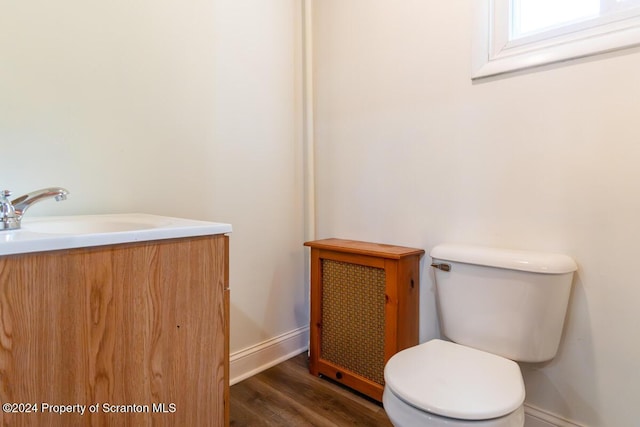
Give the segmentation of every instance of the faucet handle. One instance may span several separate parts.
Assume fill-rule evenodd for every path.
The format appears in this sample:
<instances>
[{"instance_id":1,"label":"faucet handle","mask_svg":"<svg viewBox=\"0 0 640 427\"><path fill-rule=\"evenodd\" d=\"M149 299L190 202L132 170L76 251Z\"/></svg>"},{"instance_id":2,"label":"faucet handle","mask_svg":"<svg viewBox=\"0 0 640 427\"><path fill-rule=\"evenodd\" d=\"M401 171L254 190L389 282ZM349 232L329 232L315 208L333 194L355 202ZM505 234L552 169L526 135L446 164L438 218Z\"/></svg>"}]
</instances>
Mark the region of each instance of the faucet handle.
<instances>
[{"instance_id":1,"label":"faucet handle","mask_svg":"<svg viewBox=\"0 0 640 427\"><path fill-rule=\"evenodd\" d=\"M11 190L4 190L0 191L0 212L4 218L5 217L11 212L13 212L13 206L11 202L6 198L12 195Z\"/></svg>"},{"instance_id":2,"label":"faucet handle","mask_svg":"<svg viewBox=\"0 0 640 427\"><path fill-rule=\"evenodd\" d=\"M7 199L11 194L11 190L2 190L0 193L0 230L6 230L19 228L19 221L16 217L15 210L11 202Z\"/></svg>"}]
</instances>

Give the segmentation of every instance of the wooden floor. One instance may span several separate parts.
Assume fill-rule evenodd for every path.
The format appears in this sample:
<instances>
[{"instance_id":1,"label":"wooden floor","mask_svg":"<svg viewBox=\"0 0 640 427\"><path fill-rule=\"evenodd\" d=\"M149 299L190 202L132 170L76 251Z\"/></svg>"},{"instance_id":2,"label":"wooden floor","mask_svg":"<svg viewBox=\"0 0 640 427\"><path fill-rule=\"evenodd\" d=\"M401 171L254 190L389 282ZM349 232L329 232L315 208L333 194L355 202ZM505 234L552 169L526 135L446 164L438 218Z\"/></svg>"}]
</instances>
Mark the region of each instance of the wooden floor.
<instances>
[{"instance_id":1,"label":"wooden floor","mask_svg":"<svg viewBox=\"0 0 640 427\"><path fill-rule=\"evenodd\" d=\"M230 416L230 426L301 426L357 426L388 427L392 426L381 405L359 394L326 379L312 376L307 368L307 356L306 352L295 357L231 387Z\"/></svg>"}]
</instances>

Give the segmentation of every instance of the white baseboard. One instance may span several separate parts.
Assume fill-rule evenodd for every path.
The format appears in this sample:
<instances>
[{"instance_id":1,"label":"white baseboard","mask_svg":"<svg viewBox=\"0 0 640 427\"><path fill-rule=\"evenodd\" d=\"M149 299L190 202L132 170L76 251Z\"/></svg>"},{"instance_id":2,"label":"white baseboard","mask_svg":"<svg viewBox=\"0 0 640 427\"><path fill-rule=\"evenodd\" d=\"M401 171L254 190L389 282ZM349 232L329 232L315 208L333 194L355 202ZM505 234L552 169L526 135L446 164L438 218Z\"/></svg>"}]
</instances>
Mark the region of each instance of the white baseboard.
<instances>
[{"instance_id":1,"label":"white baseboard","mask_svg":"<svg viewBox=\"0 0 640 427\"><path fill-rule=\"evenodd\" d=\"M531 405L524 403L525 411L525 427L586 427L581 425Z\"/></svg>"},{"instance_id":2,"label":"white baseboard","mask_svg":"<svg viewBox=\"0 0 640 427\"><path fill-rule=\"evenodd\" d=\"M230 385L235 384L258 373L263 371L304 351L308 348L309 336L309 327L305 326L275 337L263 342L239 351L230 354Z\"/></svg>"}]
</instances>

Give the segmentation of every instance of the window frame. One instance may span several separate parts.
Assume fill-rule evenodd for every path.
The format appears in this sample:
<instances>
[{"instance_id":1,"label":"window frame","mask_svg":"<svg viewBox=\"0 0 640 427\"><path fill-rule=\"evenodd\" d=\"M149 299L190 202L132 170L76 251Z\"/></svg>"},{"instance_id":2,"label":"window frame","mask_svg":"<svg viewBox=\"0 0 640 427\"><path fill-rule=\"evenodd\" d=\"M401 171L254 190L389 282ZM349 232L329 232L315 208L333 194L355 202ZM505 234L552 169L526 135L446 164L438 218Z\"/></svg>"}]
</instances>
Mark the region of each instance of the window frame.
<instances>
[{"instance_id":1,"label":"window frame","mask_svg":"<svg viewBox=\"0 0 640 427\"><path fill-rule=\"evenodd\" d=\"M584 57L627 48L640 45L640 8L632 9L594 20L561 26L555 29L509 41L510 27L510 0L473 0L474 23L472 49L472 79L478 79Z\"/></svg>"}]
</instances>

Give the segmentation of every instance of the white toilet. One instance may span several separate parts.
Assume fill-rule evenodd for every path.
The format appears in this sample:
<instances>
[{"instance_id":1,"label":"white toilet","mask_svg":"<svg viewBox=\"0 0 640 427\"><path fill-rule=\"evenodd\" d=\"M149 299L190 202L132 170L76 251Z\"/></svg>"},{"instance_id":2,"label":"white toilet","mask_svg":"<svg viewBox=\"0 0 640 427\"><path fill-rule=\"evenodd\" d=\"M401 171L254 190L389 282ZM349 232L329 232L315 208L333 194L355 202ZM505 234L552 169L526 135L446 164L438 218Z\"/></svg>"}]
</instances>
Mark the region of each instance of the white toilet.
<instances>
[{"instance_id":1,"label":"white toilet","mask_svg":"<svg viewBox=\"0 0 640 427\"><path fill-rule=\"evenodd\" d=\"M522 427L524 423L524 384L519 366L514 361L541 362L555 357L560 340L569 298L573 274L577 267L573 259L565 255L458 245L438 245L431 252L437 289L437 298L442 334L451 341L435 339L397 353L386 364L384 373L385 385L382 404L395 427Z\"/></svg>"}]
</instances>

